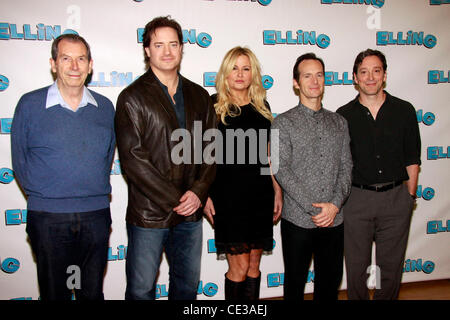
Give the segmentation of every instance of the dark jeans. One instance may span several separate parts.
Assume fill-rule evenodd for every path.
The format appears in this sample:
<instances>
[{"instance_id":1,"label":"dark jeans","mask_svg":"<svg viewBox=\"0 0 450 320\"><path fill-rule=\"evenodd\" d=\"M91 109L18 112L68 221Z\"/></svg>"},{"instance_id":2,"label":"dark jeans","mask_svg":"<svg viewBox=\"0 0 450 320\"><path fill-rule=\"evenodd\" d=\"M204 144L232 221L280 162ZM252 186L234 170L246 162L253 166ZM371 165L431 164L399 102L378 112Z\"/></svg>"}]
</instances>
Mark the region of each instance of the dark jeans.
<instances>
[{"instance_id":1,"label":"dark jeans","mask_svg":"<svg viewBox=\"0 0 450 320\"><path fill-rule=\"evenodd\" d=\"M330 301L337 300L338 296L338 290L342 279L343 271L343 263L344 231L343 224L336 227L324 228L307 229L299 227L284 219L281 219L281 232L283 257L285 269L284 284L284 300L304 300L304 291L312 256L314 256L314 300L319 301Z\"/></svg>"},{"instance_id":2,"label":"dark jeans","mask_svg":"<svg viewBox=\"0 0 450 320\"><path fill-rule=\"evenodd\" d=\"M169 300L195 300L197 296L197 291L200 278L202 243L202 220L195 222L182 222L171 228L141 228L127 223L128 242L126 266L127 286L125 296L125 300L154 300L156 295L156 284L163 248L166 252L169 266Z\"/></svg>"},{"instance_id":3,"label":"dark jeans","mask_svg":"<svg viewBox=\"0 0 450 320\"><path fill-rule=\"evenodd\" d=\"M73 288L75 291L76 300L103 300L103 282L104 272L107 261L108 243L110 232L111 218L110 207L96 211L77 213L53 213L28 210L26 229L36 258L38 280L41 300L71 300Z\"/></svg>"}]
</instances>

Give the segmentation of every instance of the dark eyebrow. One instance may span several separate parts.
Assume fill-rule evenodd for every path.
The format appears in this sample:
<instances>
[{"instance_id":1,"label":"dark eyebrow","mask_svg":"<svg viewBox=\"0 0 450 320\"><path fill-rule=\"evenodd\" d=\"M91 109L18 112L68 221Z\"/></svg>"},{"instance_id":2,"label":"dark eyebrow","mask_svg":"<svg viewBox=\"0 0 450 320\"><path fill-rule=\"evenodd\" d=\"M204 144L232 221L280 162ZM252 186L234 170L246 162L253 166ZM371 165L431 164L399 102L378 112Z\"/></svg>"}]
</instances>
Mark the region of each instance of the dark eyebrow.
<instances>
[{"instance_id":1,"label":"dark eyebrow","mask_svg":"<svg viewBox=\"0 0 450 320\"><path fill-rule=\"evenodd\" d=\"M167 43L171 44L175 43L179 44L179 41L177 40L175 41L170 41ZM164 42L162 41L156 41L158 42L154 42L154 44L164 44Z\"/></svg>"}]
</instances>

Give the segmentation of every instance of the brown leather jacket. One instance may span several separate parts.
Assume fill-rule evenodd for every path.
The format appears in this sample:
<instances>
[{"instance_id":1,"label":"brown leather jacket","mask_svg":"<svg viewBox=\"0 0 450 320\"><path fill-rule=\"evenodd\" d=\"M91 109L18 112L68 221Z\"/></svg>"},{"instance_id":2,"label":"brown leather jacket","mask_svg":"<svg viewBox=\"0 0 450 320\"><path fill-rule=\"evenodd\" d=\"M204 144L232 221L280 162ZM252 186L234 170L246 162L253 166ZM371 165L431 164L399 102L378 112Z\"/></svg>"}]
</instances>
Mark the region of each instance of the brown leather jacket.
<instances>
[{"instance_id":1,"label":"brown leather jacket","mask_svg":"<svg viewBox=\"0 0 450 320\"><path fill-rule=\"evenodd\" d=\"M128 184L128 203L126 219L127 223L146 228L167 228L175 225L183 221L199 221L202 217L202 206L193 215L186 217L178 215L173 209L179 204L179 200L186 191L190 190L198 196L203 205L206 201L209 187L215 177L215 165L195 164L193 160L194 150L194 121L200 121L202 126L202 133L208 129L216 127L216 114L208 92L200 86L182 77L182 86L185 109L186 129L190 132L192 139L191 147L192 161L188 163L174 164L171 158L171 153L174 146L180 143L180 140L171 141L171 133L179 127L175 112L167 97L150 67L149 70L122 91L118 98L115 119L115 125L117 144L122 171ZM202 141L202 153L207 143Z\"/></svg>"}]
</instances>

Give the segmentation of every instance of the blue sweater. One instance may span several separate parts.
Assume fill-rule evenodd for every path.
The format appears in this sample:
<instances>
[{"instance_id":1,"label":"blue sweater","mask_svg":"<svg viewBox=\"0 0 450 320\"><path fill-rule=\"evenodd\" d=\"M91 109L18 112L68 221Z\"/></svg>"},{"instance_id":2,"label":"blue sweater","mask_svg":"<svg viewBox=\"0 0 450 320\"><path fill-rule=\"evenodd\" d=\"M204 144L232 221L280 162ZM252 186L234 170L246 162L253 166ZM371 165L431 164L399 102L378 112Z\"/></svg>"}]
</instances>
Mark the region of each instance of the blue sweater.
<instances>
[{"instance_id":1,"label":"blue sweater","mask_svg":"<svg viewBox=\"0 0 450 320\"><path fill-rule=\"evenodd\" d=\"M11 129L12 162L15 176L28 197L28 210L62 213L71 212L84 212L97 210L109 207L111 189L110 180L111 165L115 147L114 122L114 108L110 100L99 94L89 90L99 107L89 104L74 112L58 105L46 109L45 105L49 86L23 95L19 101L15 111Z\"/></svg>"}]
</instances>

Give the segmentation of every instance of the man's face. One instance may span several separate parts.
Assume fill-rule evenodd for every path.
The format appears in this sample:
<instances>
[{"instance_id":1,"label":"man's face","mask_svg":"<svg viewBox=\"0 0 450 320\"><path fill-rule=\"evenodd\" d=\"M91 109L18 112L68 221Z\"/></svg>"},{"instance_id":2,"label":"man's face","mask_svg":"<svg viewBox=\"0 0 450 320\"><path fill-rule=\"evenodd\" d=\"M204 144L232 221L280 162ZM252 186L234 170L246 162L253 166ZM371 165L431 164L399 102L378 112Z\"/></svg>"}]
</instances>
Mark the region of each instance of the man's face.
<instances>
[{"instance_id":1,"label":"man's face","mask_svg":"<svg viewBox=\"0 0 450 320\"><path fill-rule=\"evenodd\" d=\"M320 98L324 91L324 71L321 63L317 60L312 59L303 60L298 66L299 77L298 81L294 79L293 82L294 87L299 90L300 95L300 99L304 101L309 99L313 99Z\"/></svg>"},{"instance_id":2,"label":"man's face","mask_svg":"<svg viewBox=\"0 0 450 320\"><path fill-rule=\"evenodd\" d=\"M62 40L58 45L58 52L56 60L50 59L50 61L52 72L56 73L59 88L79 88L83 87L87 77L92 70L92 60L88 61L87 47L81 42L74 42L67 40Z\"/></svg>"},{"instance_id":3,"label":"man's face","mask_svg":"<svg viewBox=\"0 0 450 320\"><path fill-rule=\"evenodd\" d=\"M369 96L379 94L383 89L384 83L386 80L386 74L384 71L382 61L376 56L366 56L363 60L358 69L356 74L354 74L354 78L355 82L358 86L358 90L361 94Z\"/></svg>"},{"instance_id":4,"label":"man's face","mask_svg":"<svg viewBox=\"0 0 450 320\"><path fill-rule=\"evenodd\" d=\"M149 59L150 66L155 73L162 72L176 72L181 62L182 52L182 44L179 43L177 33L172 27L161 27L156 29L154 33L151 36L150 46L145 48L145 51Z\"/></svg>"}]
</instances>

